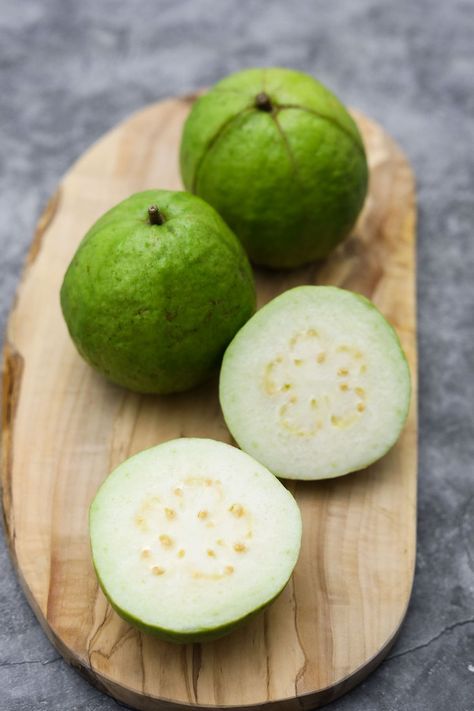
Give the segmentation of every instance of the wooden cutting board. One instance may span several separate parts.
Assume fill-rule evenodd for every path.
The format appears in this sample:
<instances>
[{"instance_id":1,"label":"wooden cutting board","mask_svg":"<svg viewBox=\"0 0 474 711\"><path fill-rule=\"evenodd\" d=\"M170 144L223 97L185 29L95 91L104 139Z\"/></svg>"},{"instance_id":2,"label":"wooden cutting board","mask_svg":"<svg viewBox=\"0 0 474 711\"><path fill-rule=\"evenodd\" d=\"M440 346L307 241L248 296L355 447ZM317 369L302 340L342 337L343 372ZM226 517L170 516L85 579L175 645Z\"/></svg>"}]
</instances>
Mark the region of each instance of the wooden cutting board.
<instances>
[{"instance_id":1,"label":"wooden cutting board","mask_svg":"<svg viewBox=\"0 0 474 711\"><path fill-rule=\"evenodd\" d=\"M383 460L363 472L324 482L289 483L303 512L304 528L303 550L292 580L274 604L245 627L214 643L174 646L136 631L113 612L97 586L90 559L87 524L87 510L99 484L120 461L141 449L178 436L199 436L231 441L219 407L215 380L187 394L168 397L138 396L107 383L81 360L71 343L60 313L58 294L63 274L82 236L101 213L134 192L153 187L180 189L177 155L182 125L194 98L164 100L141 111L97 142L69 171L40 221L8 325L4 358L3 431L3 499L6 528L15 564L27 597L49 638L71 664L80 669L95 685L137 709L150 710L188 706L272 707L279 710L310 709L328 702L357 684L381 661L394 640L406 612L412 584L415 555L417 438L416 413L415 269L415 195L412 171L400 150L376 123L355 113L367 147L371 171L370 190L365 208L353 235L326 262L287 273L256 272L260 305L292 286L311 283L340 285L371 297L397 329L409 358L415 388L409 422L398 444Z\"/></svg>"}]
</instances>

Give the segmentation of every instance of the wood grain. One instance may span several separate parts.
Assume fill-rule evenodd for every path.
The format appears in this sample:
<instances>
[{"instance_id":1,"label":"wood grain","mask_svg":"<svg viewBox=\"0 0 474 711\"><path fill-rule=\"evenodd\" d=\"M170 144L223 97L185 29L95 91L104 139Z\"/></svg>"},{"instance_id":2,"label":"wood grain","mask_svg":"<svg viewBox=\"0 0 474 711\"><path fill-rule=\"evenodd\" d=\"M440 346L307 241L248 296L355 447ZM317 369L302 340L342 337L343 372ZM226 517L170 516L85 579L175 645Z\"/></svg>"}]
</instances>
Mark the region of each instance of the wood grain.
<instances>
[{"instance_id":1,"label":"wood grain","mask_svg":"<svg viewBox=\"0 0 474 711\"><path fill-rule=\"evenodd\" d=\"M277 710L309 709L326 703L354 686L384 657L403 620L411 591L415 554L417 437L416 410L415 267L415 195L412 171L400 150L375 122L355 113L368 151L371 172L369 197L354 234L326 262L290 272L256 272L260 305L287 288L305 283L336 284L370 296L397 328L410 362L415 387L409 422L398 444L383 460L363 472L326 482L293 482L288 485L299 502L305 523L301 557L289 586L267 611L225 639L202 645L174 646L137 632L113 613L98 588L91 564L87 527L87 509L101 480L124 458L144 448L178 436L204 436L230 441L218 404L215 380L187 394L159 398L135 395L107 383L80 360L70 341L60 313L58 294L64 271L84 233L102 212L133 192L154 187L181 188L176 155L182 125L193 98L164 101L141 111L100 140L72 167L40 222L9 321L4 359L2 476L4 515L12 553L24 590L46 632L67 659L99 687L138 709L151 710L181 707L270 706Z\"/></svg>"}]
</instances>

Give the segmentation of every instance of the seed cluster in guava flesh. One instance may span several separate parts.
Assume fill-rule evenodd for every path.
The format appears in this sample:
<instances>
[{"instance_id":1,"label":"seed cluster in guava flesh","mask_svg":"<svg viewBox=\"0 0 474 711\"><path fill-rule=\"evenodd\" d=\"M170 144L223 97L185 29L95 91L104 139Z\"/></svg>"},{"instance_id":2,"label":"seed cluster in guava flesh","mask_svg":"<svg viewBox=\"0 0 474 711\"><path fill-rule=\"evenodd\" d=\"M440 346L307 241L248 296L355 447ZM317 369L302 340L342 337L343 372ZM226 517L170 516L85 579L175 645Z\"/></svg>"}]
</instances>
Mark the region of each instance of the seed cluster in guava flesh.
<instances>
[{"instance_id":1,"label":"seed cluster in guava flesh","mask_svg":"<svg viewBox=\"0 0 474 711\"><path fill-rule=\"evenodd\" d=\"M368 170L364 146L357 126L341 102L323 85L304 73L282 68L245 70L227 77L196 101L185 124L181 143L180 160L183 182L187 189L199 195L215 207L243 243L254 263L276 268L295 267L326 256L352 229L363 205L367 190Z\"/></svg>"},{"instance_id":2,"label":"seed cluster in guava flesh","mask_svg":"<svg viewBox=\"0 0 474 711\"><path fill-rule=\"evenodd\" d=\"M224 502L224 493L221 480L208 477L184 476L176 487L159 495L147 496L137 510L134 525L145 534L145 544L140 549L140 556L151 574L160 576L180 570L194 579L218 580L235 572L241 555L246 553L253 535L251 513L239 502ZM186 520L177 527L178 517ZM157 527L161 532L157 536Z\"/></svg>"},{"instance_id":3,"label":"seed cluster in guava flesh","mask_svg":"<svg viewBox=\"0 0 474 711\"><path fill-rule=\"evenodd\" d=\"M274 599L286 583L297 560L301 535L301 519L295 500L270 472L240 450L225 444L209 440L187 438L171 441L132 457L111 474L99 491L91 507L90 526L94 564L103 589L117 611L126 619L146 630L173 641L198 641L222 636Z\"/></svg>"},{"instance_id":4,"label":"seed cluster in guava flesh","mask_svg":"<svg viewBox=\"0 0 474 711\"><path fill-rule=\"evenodd\" d=\"M227 349L221 370L220 399L226 423L240 446L280 477L302 479L317 479L333 477L364 468L384 455L398 439L406 419L410 400L410 377L407 362L396 333L372 303L359 295L338 288L305 286L290 290L263 307L240 331Z\"/></svg>"},{"instance_id":5,"label":"seed cluster in guava flesh","mask_svg":"<svg viewBox=\"0 0 474 711\"><path fill-rule=\"evenodd\" d=\"M330 425L339 429L349 429L364 414L367 383L367 364L363 352L356 347L343 342L334 348L314 327L294 333L288 341L285 355L279 355L265 365L263 381L265 393L278 401L278 413L281 426L291 432L302 437L314 435L325 427ZM305 397L305 385L314 381L314 392L309 399ZM316 376L320 382L316 384Z\"/></svg>"}]
</instances>

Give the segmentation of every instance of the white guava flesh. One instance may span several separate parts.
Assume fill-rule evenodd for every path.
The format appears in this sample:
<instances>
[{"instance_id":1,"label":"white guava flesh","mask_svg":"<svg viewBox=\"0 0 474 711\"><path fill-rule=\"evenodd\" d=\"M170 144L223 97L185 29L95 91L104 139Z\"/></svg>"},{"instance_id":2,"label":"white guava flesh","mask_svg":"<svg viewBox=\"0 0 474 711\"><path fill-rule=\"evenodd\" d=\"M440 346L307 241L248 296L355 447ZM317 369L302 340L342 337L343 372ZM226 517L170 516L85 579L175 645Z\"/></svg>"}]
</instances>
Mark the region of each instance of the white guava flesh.
<instances>
[{"instance_id":1,"label":"white guava flesh","mask_svg":"<svg viewBox=\"0 0 474 711\"><path fill-rule=\"evenodd\" d=\"M220 401L228 428L241 448L263 464L278 477L313 480L334 477L364 468L384 455L396 442L406 421L410 399L410 376L407 361L395 331L371 302L358 294L334 287L303 286L292 289L274 299L253 316L237 334L225 353L220 378Z\"/></svg>"},{"instance_id":2,"label":"white guava flesh","mask_svg":"<svg viewBox=\"0 0 474 711\"><path fill-rule=\"evenodd\" d=\"M90 508L90 532L94 565L101 585L112 605L124 618L143 629L169 640L184 642L202 641L220 636L272 601L285 586L297 561L301 538L301 519L298 507L292 495L267 469L239 449L223 443L204 439L184 438L167 442L137 454L120 465L102 484Z\"/></svg>"}]
</instances>

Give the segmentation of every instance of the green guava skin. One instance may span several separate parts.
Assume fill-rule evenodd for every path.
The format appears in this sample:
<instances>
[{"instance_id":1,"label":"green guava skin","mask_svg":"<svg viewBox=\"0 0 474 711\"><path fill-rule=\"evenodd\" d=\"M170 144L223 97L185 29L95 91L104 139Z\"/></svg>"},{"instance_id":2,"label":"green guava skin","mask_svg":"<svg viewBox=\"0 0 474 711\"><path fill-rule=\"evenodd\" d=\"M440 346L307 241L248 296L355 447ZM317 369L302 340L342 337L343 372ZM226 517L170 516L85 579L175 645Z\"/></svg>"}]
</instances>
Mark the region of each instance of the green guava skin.
<instances>
[{"instance_id":1,"label":"green guava skin","mask_svg":"<svg viewBox=\"0 0 474 711\"><path fill-rule=\"evenodd\" d=\"M292 268L324 257L349 234L363 205L368 186L368 168L363 142L355 123L341 102L323 85L307 74L283 68L245 70L227 77L196 101L184 126L180 154L181 173L185 187L214 206L237 235L254 263L273 268ZM256 107L256 98L262 91L268 96L272 107L271 112Z\"/></svg>"},{"instance_id":2,"label":"green guava skin","mask_svg":"<svg viewBox=\"0 0 474 711\"><path fill-rule=\"evenodd\" d=\"M135 194L112 208L95 223L83 239L66 273L60 294L62 311L72 339L83 358L98 371L117 384L141 393L169 393L187 390L208 378L218 366L226 346L255 310L255 287L249 262L238 240L212 207L198 197L182 192L152 190ZM150 224L148 207L157 204L164 219L164 225Z\"/></svg>"}]
</instances>

